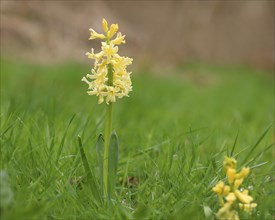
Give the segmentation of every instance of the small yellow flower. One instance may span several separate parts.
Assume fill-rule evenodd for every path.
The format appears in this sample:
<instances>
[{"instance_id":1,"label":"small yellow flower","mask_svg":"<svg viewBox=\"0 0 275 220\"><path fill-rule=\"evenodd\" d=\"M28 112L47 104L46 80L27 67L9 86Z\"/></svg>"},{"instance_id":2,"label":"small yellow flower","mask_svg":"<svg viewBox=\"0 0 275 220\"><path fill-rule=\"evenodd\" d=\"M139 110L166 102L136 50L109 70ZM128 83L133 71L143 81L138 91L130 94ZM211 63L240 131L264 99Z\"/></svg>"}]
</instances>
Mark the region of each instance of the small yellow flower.
<instances>
[{"instance_id":1,"label":"small yellow flower","mask_svg":"<svg viewBox=\"0 0 275 220\"><path fill-rule=\"evenodd\" d=\"M235 192L234 192L236 196L239 200L241 202L247 204L251 203L253 201L253 197L252 197L248 195L248 191L246 191L240 192L239 190L235 190Z\"/></svg>"},{"instance_id":2,"label":"small yellow flower","mask_svg":"<svg viewBox=\"0 0 275 220\"><path fill-rule=\"evenodd\" d=\"M220 195L221 195L223 190L224 184L224 182L223 181L219 181L216 185L217 186L213 187L213 191Z\"/></svg>"},{"instance_id":3,"label":"small yellow flower","mask_svg":"<svg viewBox=\"0 0 275 220\"><path fill-rule=\"evenodd\" d=\"M107 21L103 18L102 23L102 27L105 33L109 32L108 31L108 25Z\"/></svg>"},{"instance_id":4,"label":"small yellow flower","mask_svg":"<svg viewBox=\"0 0 275 220\"><path fill-rule=\"evenodd\" d=\"M102 54L105 56L108 63L110 62L112 57L118 52L118 47L111 43L109 44L105 43L107 42L102 42L102 48L101 46L102 51Z\"/></svg>"},{"instance_id":5,"label":"small yellow flower","mask_svg":"<svg viewBox=\"0 0 275 220\"><path fill-rule=\"evenodd\" d=\"M112 86L108 86L107 88L107 92L104 92L104 94L106 97L106 101L107 103L111 102L115 102L116 100L116 89Z\"/></svg>"},{"instance_id":6,"label":"small yellow flower","mask_svg":"<svg viewBox=\"0 0 275 220\"><path fill-rule=\"evenodd\" d=\"M227 168L230 168L235 169L236 167L237 162L234 158L230 157L225 157L223 164L225 169L227 170Z\"/></svg>"},{"instance_id":7,"label":"small yellow flower","mask_svg":"<svg viewBox=\"0 0 275 220\"><path fill-rule=\"evenodd\" d=\"M125 35L121 36L123 35L119 32L117 35L117 36L114 40L110 41L113 43L111 44L118 45L119 45L123 43L124 45L125 42L124 37L125 39Z\"/></svg>"},{"instance_id":8,"label":"small yellow flower","mask_svg":"<svg viewBox=\"0 0 275 220\"><path fill-rule=\"evenodd\" d=\"M103 94L104 86L99 87L95 88L91 91L86 92L90 95L95 95L99 97L98 104L100 104L104 101Z\"/></svg>"},{"instance_id":9,"label":"small yellow flower","mask_svg":"<svg viewBox=\"0 0 275 220\"><path fill-rule=\"evenodd\" d=\"M227 184L226 186L223 181L221 181L217 183L215 187L213 187L213 191L220 195L226 196L230 192L230 188Z\"/></svg>"},{"instance_id":10,"label":"small yellow flower","mask_svg":"<svg viewBox=\"0 0 275 220\"><path fill-rule=\"evenodd\" d=\"M238 179L242 179L246 178L246 177L249 173L250 172L250 168L247 168L246 167L242 168L242 170L238 173L236 174L235 178Z\"/></svg>"},{"instance_id":11,"label":"small yellow flower","mask_svg":"<svg viewBox=\"0 0 275 220\"><path fill-rule=\"evenodd\" d=\"M234 188L235 190L239 188L239 187L242 183L244 179L236 179L234 183Z\"/></svg>"},{"instance_id":12,"label":"small yellow flower","mask_svg":"<svg viewBox=\"0 0 275 220\"><path fill-rule=\"evenodd\" d=\"M115 34L118 30L118 24L112 24L109 31L108 30L107 36L110 40Z\"/></svg>"},{"instance_id":13,"label":"small yellow flower","mask_svg":"<svg viewBox=\"0 0 275 220\"><path fill-rule=\"evenodd\" d=\"M226 185L223 189L222 195L225 196L227 196L229 194L230 190L230 186Z\"/></svg>"},{"instance_id":14,"label":"small yellow flower","mask_svg":"<svg viewBox=\"0 0 275 220\"><path fill-rule=\"evenodd\" d=\"M225 203L223 207L219 209L219 210L216 216L217 216L218 219L225 220L239 220L238 214L234 209L233 211L230 203Z\"/></svg>"},{"instance_id":15,"label":"small yellow flower","mask_svg":"<svg viewBox=\"0 0 275 220\"><path fill-rule=\"evenodd\" d=\"M257 203L244 204L240 203L239 202L239 207L240 209L245 211L246 212L251 213L253 209L257 207Z\"/></svg>"},{"instance_id":16,"label":"small yellow flower","mask_svg":"<svg viewBox=\"0 0 275 220\"><path fill-rule=\"evenodd\" d=\"M236 170L232 168L229 167L227 170L226 174L227 174L228 181L231 185L232 184L235 178Z\"/></svg>"},{"instance_id":17,"label":"small yellow flower","mask_svg":"<svg viewBox=\"0 0 275 220\"><path fill-rule=\"evenodd\" d=\"M91 34L89 40L93 39L97 39L97 38L101 39L105 39L105 35L97 33L97 32L92 29L89 29L91 33L89 34Z\"/></svg>"},{"instance_id":18,"label":"small yellow flower","mask_svg":"<svg viewBox=\"0 0 275 220\"><path fill-rule=\"evenodd\" d=\"M226 201L232 204L236 199L236 197L234 193L232 192L230 193L226 196Z\"/></svg>"},{"instance_id":19,"label":"small yellow flower","mask_svg":"<svg viewBox=\"0 0 275 220\"><path fill-rule=\"evenodd\" d=\"M99 61L100 63L100 61L104 55L104 52L102 51L98 53L94 53L94 51L92 47L91 52L87 52L86 55L87 55L89 59L93 59L96 61L96 65Z\"/></svg>"}]
</instances>

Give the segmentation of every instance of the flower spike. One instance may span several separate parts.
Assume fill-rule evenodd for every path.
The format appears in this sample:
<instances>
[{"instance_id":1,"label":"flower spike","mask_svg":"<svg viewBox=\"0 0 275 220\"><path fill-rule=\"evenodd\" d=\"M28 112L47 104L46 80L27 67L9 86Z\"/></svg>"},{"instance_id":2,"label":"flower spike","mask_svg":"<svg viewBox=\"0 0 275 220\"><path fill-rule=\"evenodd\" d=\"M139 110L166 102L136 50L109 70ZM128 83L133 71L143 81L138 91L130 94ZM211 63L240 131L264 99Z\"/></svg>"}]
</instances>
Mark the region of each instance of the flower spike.
<instances>
[{"instance_id":1,"label":"flower spike","mask_svg":"<svg viewBox=\"0 0 275 220\"><path fill-rule=\"evenodd\" d=\"M216 215L218 219L228 219L226 220L232 219L239 220L239 216L237 210L235 210L236 207L248 213L251 213L253 209L257 206L257 203L250 203L253 201L253 197L249 195L249 191L246 189L242 191L239 188L249 173L250 169L245 167L237 174L236 169L237 161L233 158L225 157L223 164L226 173L228 185L225 185L226 182L220 181L214 186L212 190L218 195L221 207L218 211Z\"/></svg>"},{"instance_id":2,"label":"flower spike","mask_svg":"<svg viewBox=\"0 0 275 220\"><path fill-rule=\"evenodd\" d=\"M94 59L94 66L91 72L93 74L89 74L81 80L89 85L88 95L95 95L99 97L99 104L105 100L108 105L110 101L111 102L116 102L117 98L121 98L125 96L129 96L129 92L132 91L132 84L130 76L131 73L126 70L128 65L132 64L133 59L119 55L118 52L119 49L117 45L124 44L125 42L125 35L122 35L120 31L117 34L118 28L118 24L111 24L110 29L107 22L103 17L102 23L102 27L104 34L97 33L94 29L89 29L91 34L89 39L102 39L103 41L101 44L101 50L99 53L95 53L93 47L90 52L85 53L89 59ZM111 41L115 34L117 36ZM88 78L94 81L88 81L87 78Z\"/></svg>"}]
</instances>

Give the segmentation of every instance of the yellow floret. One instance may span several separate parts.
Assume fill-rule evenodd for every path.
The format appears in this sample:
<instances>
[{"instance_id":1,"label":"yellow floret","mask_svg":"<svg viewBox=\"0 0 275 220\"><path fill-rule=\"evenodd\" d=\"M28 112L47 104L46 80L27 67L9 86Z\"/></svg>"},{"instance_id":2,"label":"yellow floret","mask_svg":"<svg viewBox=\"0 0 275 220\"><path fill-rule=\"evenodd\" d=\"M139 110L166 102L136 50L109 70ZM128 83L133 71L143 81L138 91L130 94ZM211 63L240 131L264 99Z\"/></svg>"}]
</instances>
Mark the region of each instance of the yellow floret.
<instances>
[{"instance_id":1,"label":"yellow floret","mask_svg":"<svg viewBox=\"0 0 275 220\"><path fill-rule=\"evenodd\" d=\"M250 170L250 168L247 168L246 167L242 168L242 170L238 173L236 175L236 179L243 179L249 174Z\"/></svg>"},{"instance_id":2,"label":"yellow floret","mask_svg":"<svg viewBox=\"0 0 275 220\"><path fill-rule=\"evenodd\" d=\"M240 192L239 190L235 190L235 192L234 192L239 201L243 203L248 204L252 202L253 201L253 197L252 197L248 195L248 191L244 192Z\"/></svg>"},{"instance_id":3,"label":"yellow floret","mask_svg":"<svg viewBox=\"0 0 275 220\"><path fill-rule=\"evenodd\" d=\"M103 18L102 23L102 27L105 33L109 32L108 31L108 25L107 21Z\"/></svg>"},{"instance_id":4,"label":"yellow floret","mask_svg":"<svg viewBox=\"0 0 275 220\"><path fill-rule=\"evenodd\" d=\"M231 185L233 183L235 178L236 170L232 168L228 168L226 173L228 180L228 181Z\"/></svg>"}]
</instances>

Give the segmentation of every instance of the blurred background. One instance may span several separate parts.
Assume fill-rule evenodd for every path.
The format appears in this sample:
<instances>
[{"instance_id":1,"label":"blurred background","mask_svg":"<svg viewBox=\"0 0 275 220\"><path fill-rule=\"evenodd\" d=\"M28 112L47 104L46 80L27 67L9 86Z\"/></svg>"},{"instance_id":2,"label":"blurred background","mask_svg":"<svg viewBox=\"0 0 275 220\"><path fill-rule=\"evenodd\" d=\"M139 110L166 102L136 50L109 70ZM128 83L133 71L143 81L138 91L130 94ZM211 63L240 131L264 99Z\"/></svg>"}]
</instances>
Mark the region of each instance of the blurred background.
<instances>
[{"instance_id":1,"label":"blurred background","mask_svg":"<svg viewBox=\"0 0 275 220\"><path fill-rule=\"evenodd\" d=\"M66 60L71 60L83 62L89 62L84 54L99 43L98 41L88 41L89 33L88 29L92 27L101 33L101 21L104 16L110 23L119 23L121 33L126 34L127 45L121 47L121 54L135 58L135 64L141 67L176 65L191 61L195 61L214 64L245 65L266 70L272 70L274 63L274 1L145 1L17 1L1 1L1 56L48 63Z\"/></svg>"}]
</instances>

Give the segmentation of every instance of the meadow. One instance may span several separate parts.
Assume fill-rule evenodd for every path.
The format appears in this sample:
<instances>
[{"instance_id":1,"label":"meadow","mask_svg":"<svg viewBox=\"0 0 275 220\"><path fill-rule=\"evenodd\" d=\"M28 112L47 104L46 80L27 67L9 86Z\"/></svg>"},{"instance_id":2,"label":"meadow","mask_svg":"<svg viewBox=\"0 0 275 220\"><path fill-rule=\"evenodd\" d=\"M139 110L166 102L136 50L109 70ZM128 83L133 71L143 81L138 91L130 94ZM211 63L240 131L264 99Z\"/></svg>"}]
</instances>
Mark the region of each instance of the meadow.
<instances>
[{"instance_id":1,"label":"meadow","mask_svg":"<svg viewBox=\"0 0 275 220\"><path fill-rule=\"evenodd\" d=\"M244 183L244 187L248 187L258 205L252 216L242 214L240 219L273 219L275 214L274 203L274 83L272 74L240 66L222 66L190 62L172 68L160 76L151 70L132 69L133 91L128 98L120 99L114 106L113 127L118 134L120 144L117 183L116 189L118 197L117 204L109 210L97 205L94 201L90 187L86 180L77 140L78 134L82 138L84 150L92 170L97 178L99 172L95 146L98 135L104 131L103 123L105 111L104 104L98 106L97 98L86 95L87 86L79 80L89 71L89 66L72 62L44 65L5 59L1 59L1 171L7 173L9 186L12 192L12 198L8 205L1 204L1 219L214 219L219 206L217 197L211 189L218 181L225 178L222 163L225 156L234 156L238 162L238 167L247 166L251 167L251 173Z\"/></svg>"}]
</instances>

